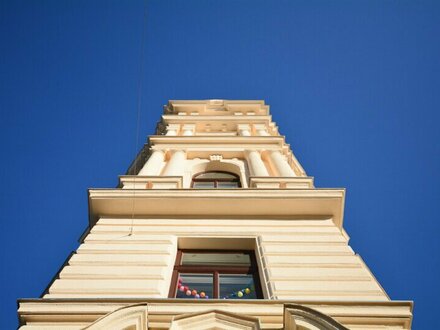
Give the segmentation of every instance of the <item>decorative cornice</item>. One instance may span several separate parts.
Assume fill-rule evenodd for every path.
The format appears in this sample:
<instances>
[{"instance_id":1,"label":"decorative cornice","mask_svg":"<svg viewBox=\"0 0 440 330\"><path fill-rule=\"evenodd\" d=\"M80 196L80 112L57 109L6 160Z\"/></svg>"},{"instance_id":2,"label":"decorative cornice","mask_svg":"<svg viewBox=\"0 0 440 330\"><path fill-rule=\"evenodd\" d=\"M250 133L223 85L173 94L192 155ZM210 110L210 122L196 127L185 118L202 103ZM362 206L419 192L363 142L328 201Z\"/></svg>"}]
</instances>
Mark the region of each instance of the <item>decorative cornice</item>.
<instances>
[{"instance_id":1,"label":"decorative cornice","mask_svg":"<svg viewBox=\"0 0 440 330\"><path fill-rule=\"evenodd\" d=\"M342 228L345 193L345 189L224 189L203 190L191 189L149 189L143 190L121 189L90 189L89 194L89 212L90 228L102 216L133 216L137 217L168 216L177 218L194 217L212 218L227 217L249 218L253 219L268 218L292 219L303 216L316 219L321 217L332 218L337 227Z\"/></svg>"},{"instance_id":2,"label":"decorative cornice","mask_svg":"<svg viewBox=\"0 0 440 330\"><path fill-rule=\"evenodd\" d=\"M20 326L33 322L37 324L49 320L59 320L63 322L81 323L94 321L103 316L131 305L150 306L148 314L153 318L157 311L162 311L161 316L165 310L170 314L169 319L161 321L168 324L173 315L183 314L186 310L193 312L202 308L211 309L222 309L228 311L240 311L257 317L261 315L264 326L264 316L273 316L279 320L279 326L282 327L284 311L289 308L292 312L292 305L302 307L294 307L293 310L308 310L313 309L313 314L322 313L340 322L349 323L356 319L356 324L363 324L371 326L385 324L410 330L413 307L413 301L394 301L374 302L352 301L307 301L285 300L248 300L244 301L236 300L208 300L145 298L129 299L125 298L104 298L100 299L92 298L63 299L57 298L55 299L18 299L18 310ZM175 313L177 309L181 313Z\"/></svg>"},{"instance_id":3,"label":"decorative cornice","mask_svg":"<svg viewBox=\"0 0 440 330\"><path fill-rule=\"evenodd\" d=\"M267 115L269 112L269 106L265 105L263 100L214 100L170 100L167 105L164 106L164 114L186 114L190 115L192 114L203 115L207 114L212 115Z\"/></svg>"},{"instance_id":4,"label":"decorative cornice","mask_svg":"<svg viewBox=\"0 0 440 330\"><path fill-rule=\"evenodd\" d=\"M212 136L205 136L150 136L149 139L150 143L155 145L164 144L174 144L178 145L183 144L205 144L214 145L247 144L263 144L268 145L266 144L280 145L280 146L284 145L285 141L284 137L280 136Z\"/></svg>"}]
</instances>

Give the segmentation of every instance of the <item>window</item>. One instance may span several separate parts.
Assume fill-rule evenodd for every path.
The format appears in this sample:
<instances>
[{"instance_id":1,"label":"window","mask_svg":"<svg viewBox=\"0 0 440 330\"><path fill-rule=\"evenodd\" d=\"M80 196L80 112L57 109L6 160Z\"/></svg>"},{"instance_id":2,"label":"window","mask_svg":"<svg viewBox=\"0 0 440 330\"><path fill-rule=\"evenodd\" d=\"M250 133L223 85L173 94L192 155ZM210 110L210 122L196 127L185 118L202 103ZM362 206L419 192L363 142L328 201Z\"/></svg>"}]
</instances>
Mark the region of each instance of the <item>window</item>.
<instances>
[{"instance_id":1,"label":"window","mask_svg":"<svg viewBox=\"0 0 440 330\"><path fill-rule=\"evenodd\" d=\"M214 299L260 299L262 296L255 256L253 251L228 251L206 250L179 250L177 254L169 296L171 298Z\"/></svg>"},{"instance_id":2,"label":"window","mask_svg":"<svg viewBox=\"0 0 440 330\"><path fill-rule=\"evenodd\" d=\"M216 189L214 188L223 189L232 189L241 187L240 180L238 176L234 174L229 172L215 171L206 172L200 173L194 176L192 180L192 185L191 183L192 188L201 189Z\"/></svg>"}]
</instances>

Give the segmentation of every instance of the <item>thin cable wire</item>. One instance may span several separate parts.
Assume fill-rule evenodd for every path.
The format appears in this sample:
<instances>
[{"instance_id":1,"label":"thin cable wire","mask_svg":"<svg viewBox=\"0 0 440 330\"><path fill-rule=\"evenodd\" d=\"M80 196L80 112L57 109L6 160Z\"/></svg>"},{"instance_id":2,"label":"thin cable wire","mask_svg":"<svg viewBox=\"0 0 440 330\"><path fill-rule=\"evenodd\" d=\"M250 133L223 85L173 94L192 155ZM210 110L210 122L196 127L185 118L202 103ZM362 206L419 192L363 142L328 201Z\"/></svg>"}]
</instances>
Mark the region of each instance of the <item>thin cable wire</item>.
<instances>
[{"instance_id":1,"label":"thin cable wire","mask_svg":"<svg viewBox=\"0 0 440 330\"><path fill-rule=\"evenodd\" d=\"M143 80L144 62L145 44L146 34L147 12L147 0L144 0L144 11L142 28L141 41L141 49L139 71L138 85L137 106L137 110L135 142L135 148L134 153L135 157L134 170L134 175L137 175L137 163L138 163L136 158L138 149L139 141L140 119L141 110L142 106L142 94ZM129 236L133 235L134 216L135 204L136 190L133 186L132 210L130 231L128 235ZM132 184L135 184L135 177Z\"/></svg>"}]
</instances>

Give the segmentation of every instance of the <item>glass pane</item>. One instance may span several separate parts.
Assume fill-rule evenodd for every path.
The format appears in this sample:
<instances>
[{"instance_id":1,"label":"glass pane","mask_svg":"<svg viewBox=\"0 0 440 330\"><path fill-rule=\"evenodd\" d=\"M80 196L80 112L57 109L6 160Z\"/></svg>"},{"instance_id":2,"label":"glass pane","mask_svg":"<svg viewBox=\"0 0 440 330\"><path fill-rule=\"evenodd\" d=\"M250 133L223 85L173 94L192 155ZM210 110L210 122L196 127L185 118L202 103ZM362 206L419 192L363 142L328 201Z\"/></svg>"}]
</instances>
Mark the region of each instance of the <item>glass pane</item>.
<instances>
[{"instance_id":1,"label":"glass pane","mask_svg":"<svg viewBox=\"0 0 440 330\"><path fill-rule=\"evenodd\" d=\"M236 179L236 176L232 174L220 172L208 172L200 174L194 178L199 179L228 179L232 180Z\"/></svg>"},{"instance_id":2,"label":"glass pane","mask_svg":"<svg viewBox=\"0 0 440 330\"><path fill-rule=\"evenodd\" d=\"M251 266L251 261L249 254L239 253L190 253L184 252L182 258L182 265L206 265L229 266Z\"/></svg>"},{"instance_id":3,"label":"glass pane","mask_svg":"<svg viewBox=\"0 0 440 330\"><path fill-rule=\"evenodd\" d=\"M217 187L217 188L222 189L231 189L238 188L238 183L236 182L218 182Z\"/></svg>"},{"instance_id":4,"label":"glass pane","mask_svg":"<svg viewBox=\"0 0 440 330\"><path fill-rule=\"evenodd\" d=\"M214 182L194 182L193 184L193 188L200 189L212 189L216 186L214 186Z\"/></svg>"},{"instance_id":5,"label":"glass pane","mask_svg":"<svg viewBox=\"0 0 440 330\"><path fill-rule=\"evenodd\" d=\"M177 298L208 299L213 297L213 274L179 274L176 297Z\"/></svg>"},{"instance_id":6,"label":"glass pane","mask_svg":"<svg viewBox=\"0 0 440 330\"><path fill-rule=\"evenodd\" d=\"M253 275L246 274L230 275L226 275L220 274L219 281L220 291L219 291L221 299L257 299L253 277Z\"/></svg>"}]
</instances>

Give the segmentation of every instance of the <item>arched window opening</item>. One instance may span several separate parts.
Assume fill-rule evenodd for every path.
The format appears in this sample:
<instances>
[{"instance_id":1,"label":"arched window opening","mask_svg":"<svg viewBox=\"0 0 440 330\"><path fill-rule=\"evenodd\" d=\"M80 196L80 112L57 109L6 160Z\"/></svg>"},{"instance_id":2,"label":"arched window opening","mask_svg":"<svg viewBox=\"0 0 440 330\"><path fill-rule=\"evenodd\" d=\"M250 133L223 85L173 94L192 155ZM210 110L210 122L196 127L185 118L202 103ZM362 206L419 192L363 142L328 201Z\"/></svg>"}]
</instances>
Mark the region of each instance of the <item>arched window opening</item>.
<instances>
[{"instance_id":1,"label":"arched window opening","mask_svg":"<svg viewBox=\"0 0 440 330\"><path fill-rule=\"evenodd\" d=\"M238 176L234 174L229 172L217 171L209 171L201 173L195 175L192 180L191 187L197 189L229 189L240 188L241 186L240 180Z\"/></svg>"}]
</instances>

